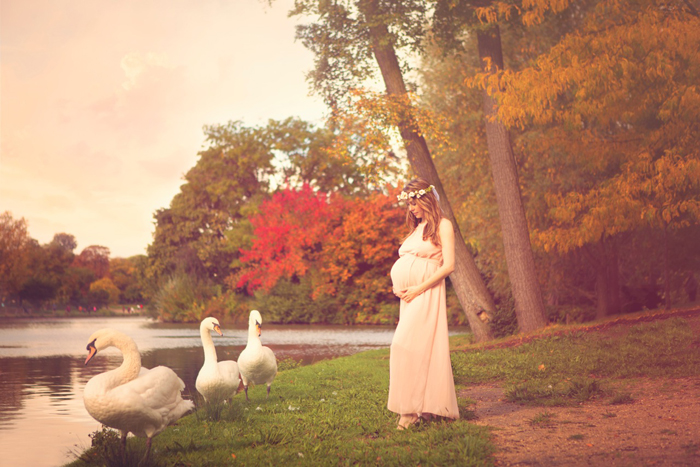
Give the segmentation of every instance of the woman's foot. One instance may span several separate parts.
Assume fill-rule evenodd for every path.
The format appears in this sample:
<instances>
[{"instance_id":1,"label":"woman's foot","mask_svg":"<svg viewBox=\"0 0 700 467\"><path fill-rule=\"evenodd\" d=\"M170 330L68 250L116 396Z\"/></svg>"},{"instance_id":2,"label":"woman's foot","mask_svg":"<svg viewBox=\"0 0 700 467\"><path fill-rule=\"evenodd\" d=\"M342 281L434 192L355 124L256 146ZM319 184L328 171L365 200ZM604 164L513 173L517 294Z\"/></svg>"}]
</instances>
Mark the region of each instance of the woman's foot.
<instances>
[{"instance_id":1,"label":"woman's foot","mask_svg":"<svg viewBox=\"0 0 700 467\"><path fill-rule=\"evenodd\" d=\"M399 418L397 429L400 430L404 430L415 424L419 421L419 417L413 413L408 415L401 415L400 420Z\"/></svg>"}]
</instances>

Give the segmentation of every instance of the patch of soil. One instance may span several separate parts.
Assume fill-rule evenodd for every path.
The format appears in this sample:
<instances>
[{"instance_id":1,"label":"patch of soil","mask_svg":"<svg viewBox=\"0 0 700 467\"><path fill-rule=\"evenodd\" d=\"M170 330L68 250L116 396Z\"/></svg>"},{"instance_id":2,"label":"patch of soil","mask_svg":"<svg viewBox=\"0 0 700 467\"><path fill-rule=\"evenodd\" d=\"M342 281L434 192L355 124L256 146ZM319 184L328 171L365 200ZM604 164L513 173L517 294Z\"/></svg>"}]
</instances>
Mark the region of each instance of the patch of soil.
<instances>
[{"instance_id":1,"label":"patch of soil","mask_svg":"<svg viewBox=\"0 0 700 467\"><path fill-rule=\"evenodd\" d=\"M505 401L503 386L496 384L475 385L460 391L459 396L477 402L471 407L476 416L474 423L491 427L496 446L495 463L500 466L700 466L700 376L676 379L664 378L655 379L645 378L618 381L613 389L618 394L630 394L631 400L624 404L614 405L611 398L603 398L572 407L535 407ZM696 330L700 330L700 320L696 314L688 323ZM623 329L605 329L605 334L618 335L627 330Z\"/></svg>"},{"instance_id":2,"label":"patch of soil","mask_svg":"<svg viewBox=\"0 0 700 467\"><path fill-rule=\"evenodd\" d=\"M620 391L631 394L633 401L626 404L612 405L609 399L591 402L575 407L538 407L526 406L505 401L503 388L496 385L481 385L470 387L459 395L477 401L474 408L477 418L475 423L492 427L494 439L498 449L495 455L496 466L582 466L587 465L622 466L700 466L700 378L658 380L642 379L625 382Z\"/></svg>"}]
</instances>

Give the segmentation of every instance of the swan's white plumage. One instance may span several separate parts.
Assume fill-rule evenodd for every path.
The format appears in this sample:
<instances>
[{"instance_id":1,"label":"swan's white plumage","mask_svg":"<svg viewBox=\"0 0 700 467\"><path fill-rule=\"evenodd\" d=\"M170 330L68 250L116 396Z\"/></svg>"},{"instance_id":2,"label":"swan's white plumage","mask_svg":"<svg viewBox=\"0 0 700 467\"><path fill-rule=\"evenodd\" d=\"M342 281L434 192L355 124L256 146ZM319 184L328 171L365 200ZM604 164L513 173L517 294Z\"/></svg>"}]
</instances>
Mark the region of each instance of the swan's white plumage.
<instances>
[{"instance_id":1,"label":"swan's white plumage","mask_svg":"<svg viewBox=\"0 0 700 467\"><path fill-rule=\"evenodd\" d=\"M247 391L249 384L266 384L268 396L270 391L270 387L277 374L277 364L275 355L271 349L263 346L260 339L262 320L260 313L256 310L252 310L250 314L249 321L248 341L246 346L239 356L238 360L238 364L247 399Z\"/></svg>"},{"instance_id":2,"label":"swan's white plumage","mask_svg":"<svg viewBox=\"0 0 700 467\"><path fill-rule=\"evenodd\" d=\"M120 430L124 438L129 431L137 436L149 438L149 448L151 438L179 419L195 406L192 401L182 399L181 392L186 386L170 367L159 366L150 370L141 367L141 357L135 342L127 335L112 329L100 329L89 338L87 363L95 353L109 347L116 347L123 353L123 361L120 367L97 375L90 379L84 389L84 404L89 414L98 421L106 426Z\"/></svg>"},{"instance_id":3,"label":"swan's white plumage","mask_svg":"<svg viewBox=\"0 0 700 467\"><path fill-rule=\"evenodd\" d=\"M213 330L222 335L217 318L209 317L203 320L200 325L200 332L204 353L204 362L197 377L195 386L198 391L209 402L219 402L233 397L237 392L240 382L238 365L235 361L229 360L218 362L216 349L210 332Z\"/></svg>"}]
</instances>

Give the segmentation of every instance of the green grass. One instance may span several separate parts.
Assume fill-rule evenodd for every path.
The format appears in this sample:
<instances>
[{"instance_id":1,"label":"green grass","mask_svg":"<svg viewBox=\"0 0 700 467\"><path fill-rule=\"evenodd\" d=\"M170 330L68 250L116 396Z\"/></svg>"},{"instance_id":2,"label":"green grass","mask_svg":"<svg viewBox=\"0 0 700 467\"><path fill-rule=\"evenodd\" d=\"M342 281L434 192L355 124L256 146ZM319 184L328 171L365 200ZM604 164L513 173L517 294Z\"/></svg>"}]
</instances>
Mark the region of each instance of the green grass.
<instances>
[{"instance_id":1,"label":"green grass","mask_svg":"<svg viewBox=\"0 0 700 467\"><path fill-rule=\"evenodd\" d=\"M700 349L695 344L696 338L692 329L683 318L672 318L666 320L640 324L632 327L624 336L617 338L607 338L599 332L573 332L563 336L548 336L517 347L498 349L480 350L476 345L472 351L452 353L452 363L456 381L463 385L492 381L501 381L505 385L507 398L512 401L541 405L566 405L578 403L598 397L614 396L614 392L607 383L612 380L640 377L680 377L700 374ZM628 399L623 395L620 400Z\"/></svg>"},{"instance_id":2,"label":"green grass","mask_svg":"<svg viewBox=\"0 0 700 467\"><path fill-rule=\"evenodd\" d=\"M531 419L529 423L534 426L546 427L552 425L553 421L556 416L556 414L546 411L544 411Z\"/></svg>"},{"instance_id":3,"label":"green grass","mask_svg":"<svg viewBox=\"0 0 700 467\"><path fill-rule=\"evenodd\" d=\"M240 394L234 398L233 403L217 410L202 404L197 412L184 418L177 424L154 438L152 456L154 465L172 466L177 465L213 466L234 465L433 465L492 465L491 454L494 449L487 429L462 420L454 422L442 421L427 422L405 431L396 430L395 416L385 408L388 391L388 351L368 352L280 372L273 384L270 398L266 399L264 386L249 388L250 403ZM96 459L93 463L78 460L71 465L113 465L101 459L99 454L83 454L84 459ZM127 449L141 450L144 440L130 437ZM114 447L100 449L113 455Z\"/></svg>"},{"instance_id":4,"label":"green grass","mask_svg":"<svg viewBox=\"0 0 700 467\"><path fill-rule=\"evenodd\" d=\"M440 421L424 423L405 431L395 430L396 418L386 407L389 373L388 350L378 350L301 367L287 361L273 384L270 398L266 399L264 386L249 388L250 403L239 393L228 406L208 407L200 402L197 411L153 439L152 465L170 466L277 465L444 465L484 466L493 465L494 446L488 428L470 423L476 414L470 409L474 401L458 398L462 419L454 422ZM631 402L629 394L617 394L611 387L620 379L644 377L680 377L700 374L700 353L692 329L684 319L674 318L635 326L621 337L611 337L599 332L573 332L563 336L548 336L517 347L484 350L469 342L470 337L458 336L451 339L452 346L470 346L467 351L452 352L452 361L457 389L477 383L499 382L505 385L509 400L540 406L579 404L593 398L608 397L613 400ZM102 434L97 445L85 452L72 466L99 465L120 466L120 460L114 458L114 437ZM128 447L135 459L143 455L144 440L130 437ZM534 426L552 423L552 417L546 410L530 422ZM573 435L570 440L581 440L583 435ZM691 445L687 450L696 450L698 445Z\"/></svg>"},{"instance_id":5,"label":"green grass","mask_svg":"<svg viewBox=\"0 0 700 467\"><path fill-rule=\"evenodd\" d=\"M610 403L611 405L615 405L630 404L634 402L634 398L628 393L621 393L616 395L611 398Z\"/></svg>"}]
</instances>

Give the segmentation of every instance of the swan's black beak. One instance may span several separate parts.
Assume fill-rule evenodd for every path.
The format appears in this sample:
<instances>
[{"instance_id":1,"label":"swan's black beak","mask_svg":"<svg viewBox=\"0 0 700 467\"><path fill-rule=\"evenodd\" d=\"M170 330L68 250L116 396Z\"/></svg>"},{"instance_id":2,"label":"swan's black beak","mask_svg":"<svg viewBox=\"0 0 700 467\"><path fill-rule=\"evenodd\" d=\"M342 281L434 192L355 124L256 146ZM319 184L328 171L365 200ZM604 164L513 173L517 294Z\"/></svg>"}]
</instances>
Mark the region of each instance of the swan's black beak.
<instances>
[{"instance_id":1,"label":"swan's black beak","mask_svg":"<svg viewBox=\"0 0 700 467\"><path fill-rule=\"evenodd\" d=\"M256 327L258 334L259 337L261 334L261 329L262 327L260 323L256 321Z\"/></svg>"},{"instance_id":2,"label":"swan's black beak","mask_svg":"<svg viewBox=\"0 0 700 467\"><path fill-rule=\"evenodd\" d=\"M85 361L84 365L87 365L90 360L96 355L97 351L97 350L95 346L95 340L94 340L88 344L86 348L88 352L88 355Z\"/></svg>"},{"instance_id":3,"label":"swan's black beak","mask_svg":"<svg viewBox=\"0 0 700 467\"><path fill-rule=\"evenodd\" d=\"M223 334L221 330L219 325L218 324L214 324L214 331L218 333L221 336L223 336Z\"/></svg>"}]
</instances>

